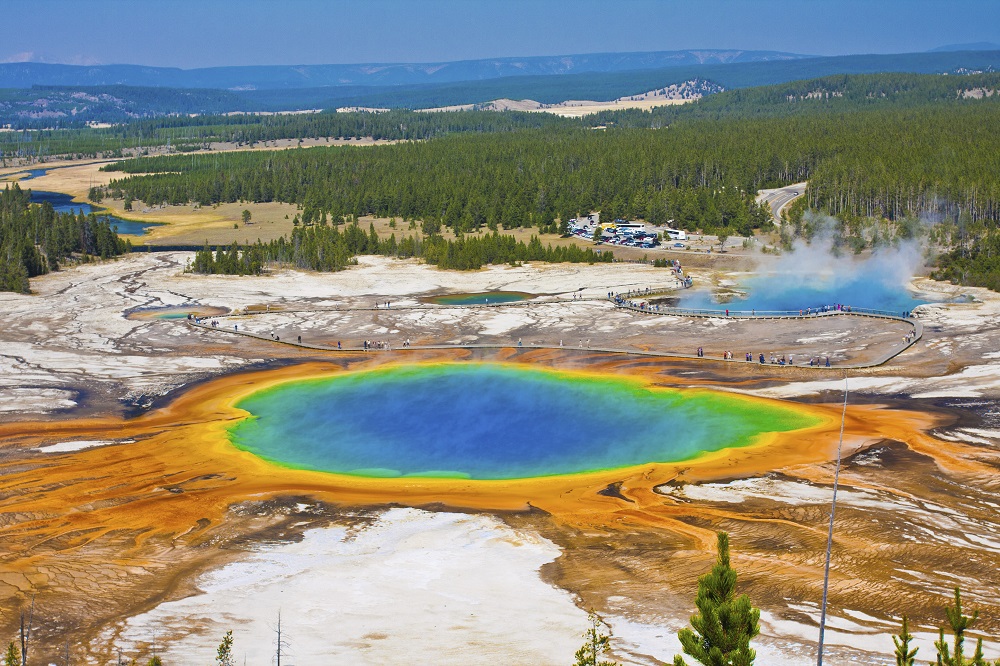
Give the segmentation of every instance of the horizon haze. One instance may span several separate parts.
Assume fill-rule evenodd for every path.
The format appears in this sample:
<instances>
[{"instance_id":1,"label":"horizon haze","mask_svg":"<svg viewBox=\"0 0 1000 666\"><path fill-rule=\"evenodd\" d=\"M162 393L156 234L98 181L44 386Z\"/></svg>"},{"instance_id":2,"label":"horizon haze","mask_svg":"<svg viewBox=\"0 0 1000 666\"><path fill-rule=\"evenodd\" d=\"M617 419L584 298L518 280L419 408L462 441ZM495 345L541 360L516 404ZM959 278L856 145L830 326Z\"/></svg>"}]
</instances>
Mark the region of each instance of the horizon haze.
<instances>
[{"instance_id":1,"label":"horizon haze","mask_svg":"<svg viewBox=\"0 0 1000 666\"><path fill-rule=\"evenodd\" d=\"M955 45L1000 42L1000 3L983 0L958 0L946 3L917 0L802 2L793 0L673 2L650 0L627 0L611 5L593 0L574 2L554 0L496 2L448 0L409 2L402 0L337 3L309 0L224 2L220 0L165 0L153 4L114 0L6 0L7 15L23 17L0 49L0 62L33 62L85 65L127 64L188 69L248 65L293 65L451 62L495 58L687 50L765 50L815 56L921 52ZM100 35L101 39L80 39L84 35Z\"/></svg>"}]
</instances>

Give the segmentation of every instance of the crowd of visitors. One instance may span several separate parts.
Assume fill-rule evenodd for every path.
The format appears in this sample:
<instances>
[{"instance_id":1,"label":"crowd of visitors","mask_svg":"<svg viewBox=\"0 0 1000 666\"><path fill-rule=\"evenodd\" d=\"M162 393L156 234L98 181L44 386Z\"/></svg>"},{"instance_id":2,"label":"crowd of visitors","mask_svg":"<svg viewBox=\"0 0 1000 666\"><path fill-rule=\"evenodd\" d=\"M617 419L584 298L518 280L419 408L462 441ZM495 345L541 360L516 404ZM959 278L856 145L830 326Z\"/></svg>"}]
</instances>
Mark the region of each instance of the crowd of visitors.
<instances>
[{"instance_id":1,"label":"crowd of visitors","mask_svg":"<svg viewBox=\"0 0 1000 666\"><path fill-rule=\"evenodd\" d=\"M659 312L661 307L642 299L658 292L659 290L648 287L622 292L607 291L607 298L617 305L653 312ZM794 355L778 355L771 351L767 356L762 352L744 352L744 362L785 366L795 365ZM840 303L799 310L801 317L832 312L852 312L852 307ZM394 348L389 340L364 340L361 347L365 351L387 351ZM216 329L220 327L219 319L212 317L200 317L190 313L187 318L197 324L209 326ZM831 360L829 356L812 356L807 360L810 367L831 367ZM903 344L908 345L913 342L917 334L915 330L901 337ZM391 309L391 301L380 301L376 303L376 309ZM734 353L728 349L720 353L723 360L734 360ZM704 358L705 354L704 348L699 346L696 350L696 358ZM581 339L578 344L580 348L590 348L590 341ZM411 346L411 340L407 339L400 344L403 349ZM272 331L269 335L272 340L280 341L280 337ZM574 300L582 298L582 294L576 293L570 297ZM515 343L519 348L524 344L519 337ZM336 349L342 349L342 343L338 339ZM681 275L679 263L673 268ZM239 332L238 324L233 324L233 331ZM302 344L302 338L299 334L296 339L298 343ZM559 347L564 347L564 341L559 339ZM724 313L729 316L730 312L727 308ZM904 312L904 316L910 316L910 312Z\"/></svg>"},{"instance_id":2,"label":"crowd of visitors","mask_svg":"<svg viewBox=\"0 0 1000 666\"><path fill-rule=\"evenodd\" d=\"M787 365L789 366L794 365L794 355L788 355L787 357L783 354L779 356L771 351L766 358L764 352L759 352L758 359L759 364L770 364L783 366ZM810 357L809 365L814 367L819 366L831 367L831 362L829 356L819 357ZM722 360L734 360L734 355L732 351L727 350L722 352ZM755 361L755 356L753 352L745 352L744 357L745 362L751 363ZM696 357L700 358L704 358L704 350L701 346L696 349Z\"/></svg>"}]
</instances>

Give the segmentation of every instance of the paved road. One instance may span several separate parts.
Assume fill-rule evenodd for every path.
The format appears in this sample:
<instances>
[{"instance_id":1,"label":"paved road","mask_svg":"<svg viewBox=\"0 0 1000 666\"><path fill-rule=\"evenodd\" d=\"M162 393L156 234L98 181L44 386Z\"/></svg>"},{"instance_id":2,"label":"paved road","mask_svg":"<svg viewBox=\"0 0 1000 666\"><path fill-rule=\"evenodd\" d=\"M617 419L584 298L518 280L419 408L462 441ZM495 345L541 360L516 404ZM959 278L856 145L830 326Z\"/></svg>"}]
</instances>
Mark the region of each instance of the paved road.
<instances>
[{"instance_id":1,"label":"paved road","mask_svg":"<svg viewBox=\"0 0 1000 666\"><path fill-rule=\"evenodd\" d=\"M771 208L774 224L780 227L781 219L780 214L782 209L789 204L795 199L804 194L807 184L804 182L780 188L759 191L756 199L758 203L763 202L767 202Z\"/></svg>"}]
</instances>

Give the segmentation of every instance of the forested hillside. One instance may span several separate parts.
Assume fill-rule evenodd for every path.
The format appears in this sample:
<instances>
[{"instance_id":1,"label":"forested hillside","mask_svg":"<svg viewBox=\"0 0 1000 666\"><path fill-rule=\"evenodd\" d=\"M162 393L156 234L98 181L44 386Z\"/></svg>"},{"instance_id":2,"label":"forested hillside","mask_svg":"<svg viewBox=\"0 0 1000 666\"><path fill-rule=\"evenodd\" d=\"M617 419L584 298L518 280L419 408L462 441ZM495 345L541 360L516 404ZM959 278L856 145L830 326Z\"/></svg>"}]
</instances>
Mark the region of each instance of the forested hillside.
<instances>
[{"instance_id":1,"label":"forested hillside","mask_svg":"<svg viewBox=\"0 0 1000 666\"><path fill-rule=\"evenodd\" d=\"M981 99L1000 95L1000 73L987 73L958 76L892 73L888 74L838 75L760 87L730 90L702 98L692 103L680 106L664 106L646 110L633 109L601 112L585 119L591 125L612 125L628 127L660 128L682 119L724 119L812 115L893 108L902 109L944 105L957 106L963 102L968 106L974 106Z\"/></svg>"},{"instance_id":2,"label":"forested hillside","mask_svg":"<svg viewBox=\"0 0 1000 666\"><path fill-rule=\"evenodd\" d=\"M102 195L160 203L251 201L280 201L301 204L306 223L324 214L332 218L356 215L395 216L448 226L457 231L548 225L556 218L564 221L583 211L600 209L606 217L642 217L658 224L674 218L685 225L713 229L728 228L744 236L768 218L752 203L757 187L799 177L808 169L809 155L781 165L771 157L795 153L791 145L782 148L752 128L730 125L717 127L712 137L702 127L655 133L635 130L603 132L580 129L525 130L503 134L450 135L432 141L379 147L375 150L360 148L315 148L291 151L175 156L126 161L106 168L131 173L172 172L114 180Z\"/></svg>"},{"instance_id":3,"label":"forested hillside","mask_svg":"<svg viewBox=\"0 0 1000 666\"><path fill-rule=\"evenodd\" d=\"M378 114L325 112L316 114L171 116L136 120L112 127L0 132L0 160L15 157L43 157L63 154L121 157L144 148L170 145L174 150L190 150L223 141L246 143L283 139L372 137L392 140L427 139L455 132L487 132L510 131L526 127L614 126L659 128L682 119L718 119L799 115L869 110L879 108L913 108L963 100L974 106L976 97L1000 89L1000 74L960 76L880 74L851 76L840 75L761 88L730 91L706 97L693 104L659 107L651 111L633 110L601 113L582 120L560 119L547 114L511 112L500 113L467 111L444 114L429 114L398 110Z\"/></svg>"},{"instance_id":4,"label":"forested hillside","mask_svg":"<svg viewBox=\"0 0 1000 666\"><path fill-rule=\"evenodd\" d=\"M130 251L130 243L119 238L106 222L90 216L55 213L50 204L30 205L28 193L15 184L0 191L0 291L13 291L27 293L29 289L28 279L58 268L60 263L71 257L85 261L90 257L108 258Z\"/></svg>"},{"instance_id":5,"label":"forested hillside","mask_svg":"<svg viewBox=\"0 0 1000 666\"><path fill-rule=\"evenodd\" d=\"M863 247L860 221L865 219L893 221L915 220L948 222L938 235L948 245L982 237L1000 221L1000 167L997 135L992 129L1000 119L1000 73L959 76L888 74L828 77L759 88L729 91L680 107L662 107L647 111L631 110L601 113L583 120L591 125L617 128L678 129L691 125L754 122L771 135L792 134L799 138L792 157L814 156L802 179L809 179L808 197L792 210L797 225L807 207L836 216L847 227L846 234L853 237L855 247Z\"/></svg>"},{"instance_id":6,"label":"forested hillside","mask_svg":"<svg viewBox=\"0 0 1000 666\"><path fill-rule=\"evenodd\" d=\"M13 128L85 127L89 123L123 123L143 118L182 114L198 114L261 110L261 105L247 100L233 92L222 90L158 88L122 86L98 87L34 87L30 89L0 89L0 120Z\"/></svg>"},{"instance_id":7,"label":"forested hillside","mask_svg":"<svg viewBox=\"0 0 1000 666\"><path fill-rule=\"evenodd\" d=\"M114 181L109 195L159 202L281 201L300 204L310 217L323 211L333 217L368 214L437 221L461 231L487 226L527 226L570 217L581 211L599 210L613 217L640 217L659 224L673 218L682 226L713 231L725 228L743 236L763 221L751 202L757 189L809 179L810 206L844 218L875 217L897 220L909 216L932 215L957 219L962 211L975 220L1000 220L1000 134L994 131L1000 111L1000 96L902 108L892 106L769 117L710 119L677 117L669 128L656 131L619 127L602 132L558 126L502 134L452 135L426 143L390 146L371 151L336 148L284 152L159 158L124 162L106 168L130 173L171 172Z\"/></svg>"},{"instance_id":8,"label":"forested hillside","mask_svg":"<svg viewBox=\"0 0 1000 666\"><path fill-rule=\"evenodd\" d=\"M397 240L394 234L387 239L380 239L372 226L367 234L355 221L341 229L336 225L319 224L294 229L290 239L284 237L268 243L259 242L245 246L235 243L227 248L218 248L213 252L208 246L197 252L190 271L206 274L259 274L272 263L319 271L339 271L356 262L355 255L366 254L405 258L417 257L442 268L464 270L478 269L484 265L535 261L581 263L612 262L614 253L571 245L556 247L544 246L538 236L532 236L529 242L518 241L514 236L496 232L479 236L460 236L450 241L437 234L405 236Z\"/></svg>"},{"instance_id":9,"label":"forested hillside","mask_svg":"<svg viewBox=\"0 0 1000 666\"><path fill-rule=\"evenodd\" d=\"M0 108L0 123L22 128L81 127L86 121L119 122L126 118L185 113L220 113L236 111L283 111L353 107L422 108L483 103L502 98L529 99L552 104L570 99L611 100L697 79L728 89L758 87L825 76L893 72L948 74L997 71L1000 67L1000 51L925 53L802 58L791 54L699 51L643 54L603 54L540 59L547 62L539 67L525 66L530 59L498 59L484 69L472 62L431 65L379 65L364 73L364 66L348 66L216 68L200 70L122 66L80 67L34 63L0 63L0 86L12 89L0 92L0 99L7 98L7 108ZM30 91L31 85L60 86ZM99 103L92 98L119 100L110 104ZM342 75L345 67L360 76ZM47 100L53 102L50 109L41 105Z\"/></svg>"},{"instance_id":10,"label":"forested hillside","mask_svg":"<svg viewBox=\"0 0 1000 666\"><path fill-rule=\"evenodd\" d=\"M155 118L108 129L0 134L0 143L23 152L43 146L70 146L81 152L119 146L106 154L167 143L182 154L124 161L106 168L127 174L92 192L94 198L126 198L157 204L281 201L300 205L302 226L365 215L394 216L421 222L427 234L444 225L460 233L474 230L525 227L558 230L557 222L594 209L609 217L635 218L735 236L770 227L770 217L753 202L757 189L809 180L808 196L795 209L794 230L809 233L801 218L806 207L836 216L855 250L910 232L916 219L943 222L935 238L961 254L946 259L951 280L988 273L976 267L987 257L1000 217L1000 82L998 73L966 76L894 75L835 76L756 89L726 92L685 106L609 113L574 121L536 113L457 112L432 114L398 110L380 113ZM380 148L325 147L287 151L186 154L217 140L251 145L277 139L327 136L418 140ZM889 227L871 231L885 220Z\"/></svg>"},{"instance_id":11,"label":"forested hillside","mask_svg":"<svg viewBox=\"0 0 1000 666\"><path fill-rule=\"evenodd\" d=\"M402 110L393 110L382 113L369 112L266 115L201 116L197 117L175 116L135 121L115 127L0 132L0 158L41 157L66 154L91 157L120 157L148 148L169 145L172 150L183 152L205 148L214 142L231 142L245 144L281 139L338 138L366 137L389 140L424 140L452 133L485 133L508 132L525 128L578 127L580 122L542 113L512 112L459 111L447 113L424 113Z\"/></svg>"},{"instance_id":12,"label":"forested hillside","mask_svg":"<svg viewBox=\"0 0 1000 666\"><path fill-rule=\"evenodd\" d=\"M320 88L297 91L294 95L304 95L311 100L311 107L358 106L421 108L484 102L500 98L527 99L550 103L571 99L610 100L696 79L707 80L726 89L749 88L830 76L901 72L935 75L1000 71L1000 51L988 51L827 57L777 61L702 65L608 73L585 73L556 76L530 76L418 86L401 86L369 90L349 96L340 96L335 89L328 89L331 96L325 104L319 95L328 92ZM275 91L255 91L247 93L248 98L262 102L275 99Z\"/></svg>"},{"instance_id":13,"label":"forested hillside","mask_svg":"<svg viewBox=\"0 0 1000 666\"><path fill-rule=\"evenodd\" d=\"M937 279L948 280L954 283L986 287L994 291L1000 292L1000 232L994 227L990 228L982 224L971 224L965 223L959 228L953 249L939 258L938 269L933 276Z\"/></svg>"}]
</instances>

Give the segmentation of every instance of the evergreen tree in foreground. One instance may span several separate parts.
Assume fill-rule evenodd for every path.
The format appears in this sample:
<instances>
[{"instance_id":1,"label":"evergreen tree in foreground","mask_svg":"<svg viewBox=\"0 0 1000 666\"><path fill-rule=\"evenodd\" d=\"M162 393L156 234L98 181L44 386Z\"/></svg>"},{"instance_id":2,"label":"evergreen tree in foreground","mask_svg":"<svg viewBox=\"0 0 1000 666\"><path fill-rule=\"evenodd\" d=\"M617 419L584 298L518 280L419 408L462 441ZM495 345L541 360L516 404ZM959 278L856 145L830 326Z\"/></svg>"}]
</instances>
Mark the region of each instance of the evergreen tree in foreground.
<instances>
[{"instance_id":1,"label":"evergreen tree in foreground","mask_svg":"<svg viewBox=\"0 0 1000 666\"><path fill-rule=\"evenodd\" d=\"M906 615L903 615L901 633L897 636L893 636L893 641L896 648L894 655L896 659L896 666L914 666L915 662L915 658L918 648L909 649L910 643L914 637L908 631L908 619Z\"/></svg>"},{"instance_id":2,"label":"evergreen tree in foreground","mask_svg":"<svg viewBox=\"0 0 1000 666\"><path fill-rule=\"evenodd\" d=\"M699 578L698 594L695 601L698 613L691 617L692 629L682 629L678 636L686 654L705 666L752 666L756 655L749 642L759 633L760 610L752 606L748 595L735 596L737 573L730 565L728 534L721 531L718 535L718 558L710 573ZM674 666L687 666L683 658L679 655L674 658Z\"/></svg>"},{"instance_id":3,"label":"evergreen tree in foreground","mask_svg":"<svg viewBox=\"0 0 1000 666\"><path fill-rule=\"evenodd\" d=\"M218 666L235 666L234 658L232 653L233 639L231 629L225 635L223 641L218 647L216 659Z\"/></svg>"},{"instance_id":4,"label":"evergreen tree in foreground","mask_svg":"<svg viewBox=\"0 0 1000 666\"><path fill-rule=\"evenodd\" d=\"M974 655L970 658L964 657L964 649L965 631L978 617L978 611L974 611L971 616L964 616L961 604L960 589L955 587L954 606L946 606L945 611L948 622L954 634L953 645L951 649L945 639L945 627L940 629L939 640L934 643L937 650L936 666L988 666L988 662L984 660L982 648L982 638L978 640Z\"/></svg>"},{"instance_id":5,"label":"evergreen tree in foreground","mask_svg":"<svg viewBox=\"0 0 1000 666\"><path fill-rule=\"evenodd\" d=\"M10 641L5 652L4 659L4 666L19 666L21 661L19 651L14 641Z\"/></svg>"},{"instance_id":6,"label":"evergreen tree in foreground","mask_svg":"<svg viewBox=\"0 0 1000 666\"><path fill-rule=\"evenodd\" d=\"M584 633L585 643L575 654L574 666L618 666L616 662L599 660L602 655L610 651L610 635L602 633L607 626L594 611L590 611L588 615L590 626Z\"/></svg>"}]
</instances>

